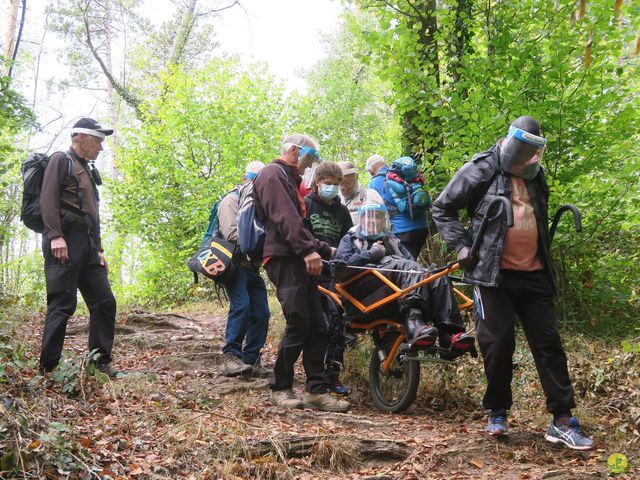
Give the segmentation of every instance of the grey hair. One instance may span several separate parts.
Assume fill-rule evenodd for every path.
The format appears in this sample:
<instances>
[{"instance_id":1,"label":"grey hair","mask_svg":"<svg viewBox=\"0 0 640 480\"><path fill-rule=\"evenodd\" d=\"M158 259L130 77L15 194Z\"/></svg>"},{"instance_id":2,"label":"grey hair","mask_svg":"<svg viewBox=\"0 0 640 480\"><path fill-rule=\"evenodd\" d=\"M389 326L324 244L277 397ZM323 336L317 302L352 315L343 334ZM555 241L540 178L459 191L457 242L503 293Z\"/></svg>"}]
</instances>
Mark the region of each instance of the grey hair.
<instances>
[{"instance_id":1,"label":"grey hair","mask_svg":"<svg viewBox=\"0 0 640 480\"><path fill-rule=\"evenodd\" d=\"M376 165L381 163L383 164L385 163L385 159L380 155L376 154L374 154L367 159L366 164L366 170L371 173L372 168Z\"/></svg>"},{"instance_id":2,"label":"grey hair","mask_svg":"<svg viewBox=\"0 0 640 480\"><path fill-rule=\"evenodd\" d=\"M285 138L281 147L281 154L286 153L289 148L293 145L298 145L309 144L313 146L317 151L318 147L317 142L305 135L301 134L293 134Z\"/></svg>"}]
</instances>

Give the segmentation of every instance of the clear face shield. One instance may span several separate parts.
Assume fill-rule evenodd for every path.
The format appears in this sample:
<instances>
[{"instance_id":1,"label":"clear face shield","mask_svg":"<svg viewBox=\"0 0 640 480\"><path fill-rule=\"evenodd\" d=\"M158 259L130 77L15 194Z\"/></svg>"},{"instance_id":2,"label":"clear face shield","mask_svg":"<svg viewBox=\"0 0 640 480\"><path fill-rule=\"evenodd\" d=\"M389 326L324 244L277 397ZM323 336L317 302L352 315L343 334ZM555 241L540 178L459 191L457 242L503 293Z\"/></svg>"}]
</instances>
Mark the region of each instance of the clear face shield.
<instances>
[{"instance_id":1,"label":"clear face shield","mask_svg":"<svg viewBox=\"0 0 640 480\"><path fill-rule=\"evenodd\" d=\"M546 145L546 139L529 133L511 125L507 136L502 143L500 147L500 161L502 168L510 174L524 178L528 180L533 180L538 173Z\"/></svg>"},{"instance_id":2,"label":"clear face shield","mask_svg":"<svg viewBox=\"0 0 640 480\"><path fill-rule=\"evenodd\" d=\"M292 143L286 143L283 148L288 149L292 147L297 147L299 151L297 163L298 171L302 173L302 177L305 187L309 189L311 188L312 181L314 177L317 166L322 160L318 152L315 148L305 145L300 145Z\"/></svg>"},{"instance_id":3,"label":"clear face shield","mask_svg":"<svg viewBox=\"0 0 640 480\"><path fill-rule=\"evenodd\" d=\"M359 231L361 235L369 239L380 239L390 232L390 223L388 213L386 208L384 205L376 204L367 204L359 207Z\"/></svg>"}]
</instances>

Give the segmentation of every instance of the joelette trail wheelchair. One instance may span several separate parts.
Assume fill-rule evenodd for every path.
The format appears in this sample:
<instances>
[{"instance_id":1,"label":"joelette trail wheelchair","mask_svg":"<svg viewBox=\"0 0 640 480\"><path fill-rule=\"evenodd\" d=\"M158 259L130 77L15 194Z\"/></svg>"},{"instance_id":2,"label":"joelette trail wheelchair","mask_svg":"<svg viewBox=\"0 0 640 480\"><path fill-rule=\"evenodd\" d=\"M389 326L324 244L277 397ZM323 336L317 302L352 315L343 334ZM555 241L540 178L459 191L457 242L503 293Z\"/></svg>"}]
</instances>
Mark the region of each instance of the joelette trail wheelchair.
<instances>
[{"instance_id":1,"label":"joelette trail wheelchair","mask_svg":"<svg viewBox=\"0 0 640 480\"><path fill-rule=\"evenodd\" d=\"M424 271L422 280L406 288L401 288L384 276L381 268L352 267L336 262L330 262L333 277L336 281L334 291L319 287L320 291L336 304L343 315L347 330L356 333L369 332L375 346L371 354L369 368L369 388L374 403L381 411L397 413L402 412L410 406L416 397L420 379L420 363L425 362L454 363L440 358L443 349L435 345L418 349L407 347L403 324L398 319L397 304L398 300L419 288L443 276L451 274L461 267L455 262L439 268ZM513 212L509 200L503 197L496 197L489 205L472 244L471 255L476 255L483 235L488 223L504 215L509 226L513 226ZM375 281L386 288L390 294L366 304L352 294L351 287L366 276L373 276ZM565 205L555 214L550 233L553 238L560 216L568 210L573 212L577 232L581 229L579 212L573 206ZM460 311L473 308L473 300L458 289L454 287ZM490 215L498 204L502 206L494 216ZM472 355L477 355L473 346Z\"/></svg>"}]
</instances>

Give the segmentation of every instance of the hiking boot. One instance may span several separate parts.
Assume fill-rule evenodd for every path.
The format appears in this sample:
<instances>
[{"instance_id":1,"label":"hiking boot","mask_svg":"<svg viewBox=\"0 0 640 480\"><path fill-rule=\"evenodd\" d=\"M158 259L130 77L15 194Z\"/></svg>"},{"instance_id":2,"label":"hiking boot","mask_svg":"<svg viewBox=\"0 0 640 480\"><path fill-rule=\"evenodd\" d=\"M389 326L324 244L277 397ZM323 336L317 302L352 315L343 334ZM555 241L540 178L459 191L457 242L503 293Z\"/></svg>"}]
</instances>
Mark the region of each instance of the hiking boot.
<instances>
[{"instance_id":1,"label":"hiking boot","mask_svg":"<svg viewBox=\"0 0 640 480\"><path fill-rule=\"evenodd\" d=\"M428 326L424 323L421 312L417 309L412 308L405 321L405 335L409 348L418 347L427 347L433 345L437 339L438 331L435 327Z\"/></svg>"},{"instance_id":2,"label":"hiking boot","mask_svg":"<svg viewBox=\"0 0 640 480\"><path fill-rule=\"evenodd\" d=\"M507 435L508 431L507 422L507 417L504 415L490 415L489 417L487 426L485 427L485 431L491 436L497 437L501 437Z\"/></svg>"},{"instance_id":3,"label":"hiking boot","mask_svg":"<svg viewBox=\"0 0 640 480\"><path fill-rule=\"evenodd\" d=\"M593 448L594 443L581 428L579 424L578 419L574 417L570 417L568 425L563 425L557 426L554 421L552 421L546 432L545 437L546 440L552 443L562 443L574 450L589 450Z\"/></svg>"},{"instance_id":4,"label":"hiking boot","mask_svg":"<svg viewBox=\"0 0 640 480\"><path fill-rule=\"evenodd\" d=\"M284 408L294 408L301 409L304 405L303 401L298 398L295 394L292 389L283 390L271 391L270 398L271 403L277 406Z\"/></svg>"},{"instance_id":5,"label":"hiking boot","mask_svg":"<svg viewBox=\"0 0 640 480\"><path fill-rule=\"evenodd\" d=\"M345 412L351 407L350 403L344 400L333 397L330 393L313 393L305 392L303 396L304 408L309 408L323 411L340 412Z\"/></svg>"},{"instance_id":6,"label":"hiking boot","mask_svg":"<svg viewBox=\"0 0 640 480\"><path fill-rule=\"evenodd\" d=\"M273 369L264 366L260 363L258 363L253 365L245 364L250 366L251 370L243 375L253 378L270 378L273 374Z\"/></svg>"},{"instance_id":7,"label":"hiking boot","mask_svg":"<svg viewBox=\"0 0 640 480\"><path fill-rule=\"evenodd\" d=\"M245 374L247 374L253 370L253 366L243 363L241 359L231 353L224 353L223 370L223 376L229 377L233 377Z\"/></svg>"},{"instance_id":8,"label":"hiking boot","mask_svg":"<svg viewBox=\"0 0 640 480\"><path fill-rule=\"evenodd\" d=\"M100 372L105 374L109 377L114 379L117 378L122 378L125 376L124 372L114 369L111 363L96 363L96 367Z\"/></svg>"}]
</instances>

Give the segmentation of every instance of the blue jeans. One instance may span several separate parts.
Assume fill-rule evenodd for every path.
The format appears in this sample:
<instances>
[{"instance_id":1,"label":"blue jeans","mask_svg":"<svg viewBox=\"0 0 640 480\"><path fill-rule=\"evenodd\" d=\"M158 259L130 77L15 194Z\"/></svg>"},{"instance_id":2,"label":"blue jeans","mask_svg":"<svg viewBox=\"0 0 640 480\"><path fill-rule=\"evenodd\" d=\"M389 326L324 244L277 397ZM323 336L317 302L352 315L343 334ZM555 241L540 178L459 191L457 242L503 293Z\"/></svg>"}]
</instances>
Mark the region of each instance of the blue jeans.
<instances>
[{"instance_id":1,"label":"blue jeans","mask_svg":"<svg viewBox=\"0 0 640 480\"><path fill-rule=\"evenodd\" d=\"M239 265L232 284L226 286L226 291L230 301L225 337L226 344L223 348L223 353L231 353L240 358L244 363L253 365L259 361L260 351L266 340L270 315L265 284L259 273L250 270Z\"/></svg>"}]
</instances>

